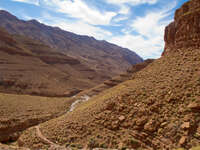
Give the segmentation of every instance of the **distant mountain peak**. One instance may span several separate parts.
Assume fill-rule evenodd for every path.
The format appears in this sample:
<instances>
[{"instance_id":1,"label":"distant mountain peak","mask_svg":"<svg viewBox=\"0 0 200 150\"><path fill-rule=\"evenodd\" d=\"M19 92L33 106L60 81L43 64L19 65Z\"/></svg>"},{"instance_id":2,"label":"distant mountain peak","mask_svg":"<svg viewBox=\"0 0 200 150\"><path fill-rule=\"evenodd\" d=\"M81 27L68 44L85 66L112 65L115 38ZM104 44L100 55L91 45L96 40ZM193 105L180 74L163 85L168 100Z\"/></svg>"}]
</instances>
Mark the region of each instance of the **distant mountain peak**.
<instances>
[{"instance_id":1,"label":"distant mountain peak","mask_svg":"<svg viewBox=\"0 0 200 150\"><path fill-rule=\"evenodd\" d=\"M36 24L40 24L39 23L36 19L32 19L32 20L27 21L32 23Z\"/></svg>"},{"instance_id":2,"label":"distant mountain peak","mask_svg":"<svg viewBox=\"0 0 200 150\"><path fill-rule=\"evenodd\" d=\"M10 34L17 34L22 35L41 42L51 47L56 49L60 52L64 53L81 61L84 65L88 66L92 69L103 74L109 75L111 77L119 74L125 71L133 65L144 61L142 58L134 52L128 49L123 48L114 44L104 41L97 40L93 37L85 35L78 35L71 32L65 31L57 27L52 27L44 24L34 19L33 20L25 21L15 18L13 20L13 15L5 11L4 10L2 14L0 11L0 26L5 28Z\"/></svg>"},{"instance_id":3,"label":"distant mountain peak","mask_svg":"<svg viewBox=\"0 0 200 150\"><path fill-rule=\"evenodd\" d=\"M5 10L0 10L0 20L2 16L3 17L7 17L7 19L15 19L16 20L18 18L7 11Z\"/></svg>"}]
</instances>

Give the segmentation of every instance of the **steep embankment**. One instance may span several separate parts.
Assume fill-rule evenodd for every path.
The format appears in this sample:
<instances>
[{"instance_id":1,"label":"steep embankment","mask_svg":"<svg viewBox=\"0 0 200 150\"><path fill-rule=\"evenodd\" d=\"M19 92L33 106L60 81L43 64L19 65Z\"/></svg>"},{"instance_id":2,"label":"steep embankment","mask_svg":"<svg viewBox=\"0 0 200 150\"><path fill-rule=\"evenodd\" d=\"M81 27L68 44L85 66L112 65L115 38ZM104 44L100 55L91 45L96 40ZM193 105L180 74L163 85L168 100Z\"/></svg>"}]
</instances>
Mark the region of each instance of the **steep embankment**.
<instances>
[{"instance_id":1,"label":"steep embankment","mask_svg":"<svg viewBox=\"0 0 200 150\"><path fill-rule=\"evenodd\" d=\"M169 46L166 40L165 52L163 57L155 61L144 69L133 76L132 80L127 81L113 88L109 89L94 97L90 100L82 105L73 112L40 125L40 132L51 141L60 145L79 147L87 147L91 148L95 147L114 148L129 148L166 149L171 149L181 147L188 149L193 146L197 146L200 142L200 64L200 48L196 44L199 39L200 0L191 0L183 5L183 7L176 12L175 19L176 29L173 36L175 40L174 45ZM24 132L18 141L20 146L24 146L33 148L37 148L47 146L36 136L34 128L30 128ZM171 33L166 31L167 34Z\"/></svg>"},{"instance_id":2,"label":"steep embankment","mask_svg":"<svg viewBox=\"0 0 200 150\"><path fill-rule=\"evenodd\" d=\"M84 65L78 60L68 56L37 41L28 38L23 36L15 35L14 36L7 33L4 29L0 29L0 91L2 92L22 94L30 94L48 96L72 96L78 93L82 90L87 89L93 87L106 79L102 76L104 75L99 74L95 71Z\"/></svg>"},{"instance_id":3,"label":"steep embankment","mask_svg":"<svg viewBox=\"0 0 200 150\"><path fill-rule=\"evenodd\" d=\"M139 57L136 53L129 50L107 42L105 41L98 41L92 37L76 35L76 34L62 30L56 27L52 27L42 24L35 20L28 21L24 21L20 20L14 16L5 11L0 11L0 26L5 28L9 33L14 34L19 34L24 36L29 37L35 40L38 40L52 47L57 49L57 51L62 52L78 60L82 63L104 76L105 80L117 75L125 71L134 64L139 63L143 61L141 57Z\"/></svg>"}]
</instances>

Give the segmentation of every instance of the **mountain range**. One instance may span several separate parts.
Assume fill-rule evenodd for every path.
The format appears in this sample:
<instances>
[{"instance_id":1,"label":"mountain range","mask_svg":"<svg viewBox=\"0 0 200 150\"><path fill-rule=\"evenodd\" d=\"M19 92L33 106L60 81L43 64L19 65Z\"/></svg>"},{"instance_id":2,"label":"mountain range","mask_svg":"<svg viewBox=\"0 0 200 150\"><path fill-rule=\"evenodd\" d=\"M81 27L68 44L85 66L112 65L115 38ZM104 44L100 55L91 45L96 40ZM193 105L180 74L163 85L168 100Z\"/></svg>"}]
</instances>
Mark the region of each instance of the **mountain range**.
<instances>
[{"instance_id":1,"label":"mountain range","mask_svg":"<svg viewBox=\"0 0 200 150\"><path fill-rule=\"evenodd\" d=\"M24 21L19 19L7 12L2 10L0 13L0 26L5 28L10 34L16 34L25 36L30 38L34 40L40 41L47 45L76 59L77 59L88 66L92 69L96 71L104 74L109 77L116 75L125 71L134 64L139 63L144 60L134 52L129 50L107 42L105 41L99 41L93 38L93 37L77 35L73 33L59 29L61 28L48 26L38 22L37 20Z\"/></svg>"},{"instance_id":2,"label":"mountain range","mask_svg":"<svg viewBox=\"0 0 200 150\"><path fill-rule=\"evenodd\" d=\"M0 68L1 72L0 77L0 91L11 93L26 94L49 96L72 96L82 91L82 90L91 88L100 83L124 72L134 64L142 62L142 58L132 51L120 47L105 41L100 41L96 40L92 37L76 35L76 34L62 30L56 27L52 27L42 24L35 20L27 21L20 20L6 11L0 10L0 25L1 29L0 40L1 66Z\"/></svg>"}]
</instances>

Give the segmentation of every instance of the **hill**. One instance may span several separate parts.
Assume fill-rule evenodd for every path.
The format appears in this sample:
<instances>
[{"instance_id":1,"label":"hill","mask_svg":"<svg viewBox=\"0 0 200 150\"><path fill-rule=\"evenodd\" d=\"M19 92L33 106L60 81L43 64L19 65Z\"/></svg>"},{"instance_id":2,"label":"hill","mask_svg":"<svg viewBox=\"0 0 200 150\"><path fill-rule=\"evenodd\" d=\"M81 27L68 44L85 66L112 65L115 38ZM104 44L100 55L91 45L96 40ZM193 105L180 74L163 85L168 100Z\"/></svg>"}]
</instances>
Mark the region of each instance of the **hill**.
<instances>
[{"instance_id":1,"label":"hill","mask_svg":"<svg viewBox=\"0 0 200 150\"><path fill-rule=\"evenodd\" d=\"M44 148L54 146L60 146L82 148L93 148L100 147L104 148L131 149L172 149L181 148L189 149L194 146L198 146L200 142L200 68L200 57L199 36L200 0L191 0L184 4L181 8L176 11L174 23L170 24L166 29L165 35L166 47L163 57L155 61L142 70L136 73L131 79L103 92L84 103L72 112L50 121L44 123L39 126L39 131L34 128L30 128L23 133L18 140L18 145L33 148ZM51 142L45 142L41 136L37 136L39 132Z\"/></svg>"},{"instance_id":2,"label":"hill","mask_svg":"<svg viewBox=\"0 0 200 150\"><path fill-rule=\"evenodd\" d=\"M14 16L7 12L2 10L0 13L0 26L5 28L10 34L16 34L25 36L30 38L34 40L38 40L47 45L53 48L58 50L59 52L63 52L69 56L74 58L78 60L83 64L94 70L98 73L105 74L105 78L108 79L125 71L134 64L142 62L142 58L132 51L104 41L100 41L96 40L92 37L76 35L76 34L59 29L61 28L53 27L42 24L35 20L26 21L20 20Z\"/></svg>"},{"instance_id":3,"label":"hill","mask_svg":"<svg viewBox=\"0 0 200 150\"><path fill-rule=\"evenodd\" d=\"M107 79L104 74L97 73L96 71L83 64L78 60L68 56L36 40L31 39L20 35L11 35L6 31L0 27L0 90L1 92L23 94L39 95L48 96L65 96L69 97L74 95L85 89L91 88L98 84Z\"/></svg>"}]
</instances>

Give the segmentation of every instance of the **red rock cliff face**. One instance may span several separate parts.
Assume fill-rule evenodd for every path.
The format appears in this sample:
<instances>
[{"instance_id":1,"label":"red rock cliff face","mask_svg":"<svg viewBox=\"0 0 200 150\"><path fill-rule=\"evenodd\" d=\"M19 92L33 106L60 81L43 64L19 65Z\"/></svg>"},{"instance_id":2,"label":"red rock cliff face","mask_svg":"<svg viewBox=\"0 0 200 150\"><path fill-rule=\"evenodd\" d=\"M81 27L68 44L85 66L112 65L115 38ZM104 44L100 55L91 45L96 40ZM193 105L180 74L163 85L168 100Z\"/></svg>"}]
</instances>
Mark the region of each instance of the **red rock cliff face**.
<instances>
[{"instance_id":1,"label":"red rock cliff face","mask_svg":"<svg viewBox=\"0 0 200 150\"><path fill-rule=\"evenodd\" d=\"M190 47L199 48L200 46L200 0L191 0L186 3L179 9L176 11L174 19L174 22L173 22L166 27L165 32L165 38L164 36L165 44L165 49L163 53L164 56L167 52L168 52L173 49L187 48Z\"/></svg>"}]
</instances>

